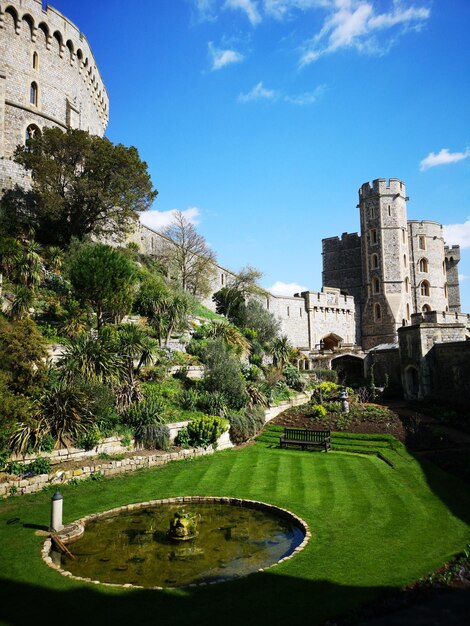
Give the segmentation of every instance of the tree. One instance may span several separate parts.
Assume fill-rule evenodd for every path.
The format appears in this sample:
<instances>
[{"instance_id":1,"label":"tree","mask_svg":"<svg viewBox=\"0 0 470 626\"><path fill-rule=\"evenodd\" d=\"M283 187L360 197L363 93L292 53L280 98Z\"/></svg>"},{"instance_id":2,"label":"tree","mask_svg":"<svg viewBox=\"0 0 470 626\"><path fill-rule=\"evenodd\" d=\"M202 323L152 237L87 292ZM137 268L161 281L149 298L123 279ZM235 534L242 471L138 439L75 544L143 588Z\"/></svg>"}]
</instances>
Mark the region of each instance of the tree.
<instances>
[{"instance_id":1,"label":"tree","mask_svg":"<svg viewBox=\"0 0 470 626\"><path fill-rule=\"evenodd\" d=\"M232 322L240 326L240 320L243 314L246 301L250 295L266 295L266 291L257 285L257 281L261 278L262 274L260 271L250 266L246 266L237 274L232 275L229 279L228 285L214 294L212 298L216 305L216 312L227 317Z\"/></svg>"},{"instance_id":2,"label":"tree","mask_svg":"<svg viewBox=\"0 0 470 626\"><path fill-rule=\"evenodd\" d=\"M139 213L148 209L157 194L153 189L146 163L140 160L137 149L133 147L128 148L120 144L115 145L107 139L91 135L82 130L70 129L65 133L57 128L45 128L42 135L38 134L16 149L15 160L32 174L32 191L21 194L19 189L7 196L8 209L16 214L20 222L29 222L34 224L37 239L43 243L67 245L73 237L82 239L89 234L120 239L134 227Z\"/></svg>"},{"instance_id":3,"label":"tree","mask_svg":"<svg viewBox=\"0 0 470 626\"><path fill-rule=\"evenodd\" d=\"M161 232L169 241L164 243L161 250L158 254L159 260L166 268L168 275L176 280L184 291L188 291L194 295L207 295L210 291L210 280L214 271L215 255L201 235L196 230L193 224L191 224L181 211L176 211L173 222Z\"/></svg>"},{"instance_id":4,"label":"tree","mask_svg":"<svg viewBox=\"0 0 470 626\"><path fill-rule=\"evenodd\" d=\"M245 306L241 308L235 322L239 327L251 329L256 331L257 341L261 344L265 344L274 340L278 334L280 329L280 322L276 320L272 313L265 309L259 301L252 299L247 302Z\"/></svg>"},{"instance_id":5,"label":"tree","mask_svg":"<svg viewBox=\"0 0 470 626\"><path fill-rule=\"evenodd\" d=\"M103 323L103 314L104 310L117 314L124 314L131 309L133 297L133 288L137 280L137 267L130 261L117 249L104 244L89 243L81 246L74 253L70 262L69 272L70 280L78 298L92 306L96 312L98 332L101 328Z\"/></svg>"},{"instance_id":6,"label":"tree","mask_svg":"<svg viewBox=\"0 0 470 626\"><path fill-rule=\"evenodd\" d=\"M136 307L139 312L147 317L149 323L155 331L160 345L167 345L172 333L179 330L184 330L187 323L188 316L194 306L194 299L188 294L183 291L171 289L161 277L149 274L143 280L136 301Z\"/></svg>"},{"instance_id":7,"label":"tree","mask_svg":"<svg viewBox=\"0 0 470 626\"><path fill-rule=\"evenodd\" d=\"M289 357L291 353L292 349L292 345L289 343L287 335L283 335L275 339L272 343L270 347L270 352L273 358L273 362L275 366L282 369L286 365L289 363Z\"/></svg>"}]
</instances>

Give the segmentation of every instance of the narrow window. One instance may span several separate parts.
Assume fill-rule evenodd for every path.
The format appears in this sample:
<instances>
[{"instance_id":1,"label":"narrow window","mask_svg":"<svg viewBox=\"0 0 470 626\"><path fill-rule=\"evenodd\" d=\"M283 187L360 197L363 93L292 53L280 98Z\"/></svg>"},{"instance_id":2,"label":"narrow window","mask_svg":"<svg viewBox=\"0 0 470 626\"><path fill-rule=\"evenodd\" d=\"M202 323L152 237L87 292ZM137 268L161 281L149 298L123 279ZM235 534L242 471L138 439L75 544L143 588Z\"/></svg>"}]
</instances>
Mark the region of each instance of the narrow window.
<instances>
[{"instance_id":1,"label":"narrow window","mask_svg":"<svg viewBox=\"0 0 470 626\"><path fill-rule=\"evenodd\" d=\"M406 305L406 316L407 320L410 320L410 306L408 302Z\"/></svg>"},{"instance_id":2,"label":"narrow window","mask_svg":"<svg viewBox=\"0 0 470 626\"><path fill-rule=\"evenodd\" d=\"M377 254L373 254L371 258L371 265L372 269L377 269L378 267L378 256Z\"/></svg>"},{"instance_id":3,"label":"narrow window","mask_svg":"<svg viewBox=\"0 0 470 626\"><path fill-rule=\"evenodd\" d=\"M221 284L224 285L224 275L222 272L221 277Z\"/></svg>"},{"instance_id":4,"label":"narrow window","mask_svg":"<svg viewBox=\"0 0 470 626\"><path fill-rule=\"evenodd\" d=\"M375 304L374 307L374 316L376 321L382 320L381 319L381 308L380 304Z\"/></svg>"},{"instance_id":5,"label":"narrow window","mask_svg":"<svg viewBox=\"0 0 470 626\"><path fill-rule=\"evenodd\" d=\"M373 245L377 244L377 230L375 229L371 229L370 232L370 241L371 245Z\"/></svg>"},{"instance_id":6,"label":"narrow window","mask_svg":"<svg viewBox=\"0 0 470 626\"><path fill-rule=\"evenodd\" d=\"M302 318L302 308L300 308L300 318Z\"/></svg>"},{"instance_id":7,"label":"narrow window","mask_svg":"<svg viewBox=\"0 0 470 626\"><path fill-rule=\"evenodd\" d=\"M373 280L373 293L376 294L380 292L380 282L378 278L376 276Z\"/></svg>"},{"instance_id":8,"label":"narrow window","mask_svg":"<svg viewBox=\"0 0 470 626\"><path fill-rule=\"evenodd\" d=\"M32 82L30 88L30 103L34 105L35 106L37 106L38 96L38 89L37 84L36 82Z\"/></svg>"},{"instance_id":9,"label":"narrow window","mask_svg":"<svg viewBox=\"0 0 470 626\"><path fill-rule=\"evenodd\" d=\"M428 263L427 259L423 258L419 260L419 271L422 272L427 273L428 271Z\"/></svg>"},{"instance_id":10,"label":"narrow window","mask_svg":"<svg viewBox=\"0 0 470 626\"><path fill-rule=\"evenodd\" d=\"M405 279L405 292L408 293L409 291L409 280L407 276Z\"/></svg>"},{"instance_id":11,"label":"narrow window","mask_svg":"<svg viewBox=\"0 0 470 626\"><path fill-rule=\"evenodd\" d=\"M407 266L407 260L406 253L403 258L404 265L405 269Z\"/></svg>"},{"instance_id":12,"label":"narrow window","mask_svg":"<svg viewBox=\"0 0 470 626\"><path fill-rule=\"evenodd\" d=\"M443 261L442 265L442 269L444 276L446 273L446 268L445 261Z\"/></svg>"},{"instance_id":13,"label":"narrow window","mask_svg":"<svg viewBox=\"0 0 470 626\"><path fill-rule=\"evenodd\" d=\"M404 228L402 231L402 240L404 244L406 240L406 236Z\"/></svg>"},{"instance_id":14,"label":"narrow window","mask_svg":"<svg viewBox=\"0 0 470 626\"><path fill-rule=\"evenodd\" d=\"M429 283L426 281L422 281L420 288L421 295L424 296L428 297L430 292L430 290Z\"/></svg>"},{"instance_id":15,"label":"narrow window","mask_svg":"<svg viewBox=\"0 0 470 626\"><path fill-rule=\"evenodd\" d=\"M418 240L418 245L419 249L424 250L426 249L426 239L424 235L419 235Z\"/></svg>"},{"instance_id":16,"label":"narrow window","mask_svg":"<svg viewBox=\"0 0 470 626\"><path fill-rule=\"evenodd\" d=\"M33 68L34 69L38 69L38 56L37 52L33 52L32 64Z\"/></svg>"},{"instance_id":17,"label":"narrow window","mask_svg":"<svg viewBox=\"0 0 470 626\"><path fill-rule=\"evenodd\" d=\"M391 216L391 207L392 206L388 205L388 216Z\"/></svg>"},{"instance_id":18,"label":"narrow window","mask_svg":"<svg viewBox=\"0 0 470 626\"><path fill-rule=\"evenodd\" d=\"M445 298L448 298L448 289L447 282L444 286L444 294Z\"/></svg>"},{"instance_id":19,"label":"narrow window","mask_svg":"<svg viewBox=\"0 0 470 626\"><path fill-rule=\"evenodd\" d=\"M290 308L291 307L287 306L287 317L290 317Z\"/></svg>"}]
</instances>

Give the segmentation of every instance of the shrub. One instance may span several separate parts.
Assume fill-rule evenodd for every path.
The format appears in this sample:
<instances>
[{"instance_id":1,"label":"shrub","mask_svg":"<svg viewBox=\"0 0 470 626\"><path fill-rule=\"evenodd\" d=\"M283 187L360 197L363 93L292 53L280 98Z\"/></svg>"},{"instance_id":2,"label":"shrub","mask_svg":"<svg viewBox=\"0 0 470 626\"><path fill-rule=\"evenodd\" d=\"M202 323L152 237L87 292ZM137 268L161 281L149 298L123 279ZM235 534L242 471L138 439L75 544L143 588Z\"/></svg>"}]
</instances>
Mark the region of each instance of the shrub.
<instances>
[{"instance_id":1,"label":"shrub","mask_svg":"<svg viewBox=\"0 0 470 626\"><path fill-rule=\"evenodd\" d=\"M33 471L37 474L49 474L51 467L51 463L49 459L45 457L38 457L31 463L29 467Z\"/></svg>"},{"instance_id":2,"label":"shrub","mask_svg":"<svg viewBox=\"0 0 470 626\"><path fill-rule=\"evenodd\" d=\"M177 438L176 436L175 443L176 445L186 449L190 447L190 435L189 435L187 427L183 427L178 433Z\"/></svg>"},{"instance_id":3,"label":"shrub","mask_svg":"<svg viewBox=\"0 0 470 626\"><path fill-rule=\"evenodd\" d=\"M313 419L320 420L326 417L327 413L327 411L325 407L319 404L316 404L311 407L311 416Z\"/></svg>"},{"instance_id":4,"label":"shrub","mask_svg":"<svg viewBox=\"0 0 470 626\"><path fill-rule=\"evenodd\" d=\"M305 386L300 373L298 369L292 365L288 365L284 367L282 372L285 379L286 383L289 387L298 391L302 391Z\"/></svg>"},{"instance_id":5,"label":"shrub","mask_svg":"<svg viewBox=\"0 0 470 626\"><path fill-rule=\"evenodd\" d=\"M163 422L163 415L165 408L164 404L161 399L157 395L153 394L143 400L133 404L128 408L124 415L124 422L130 426L136 427L155 424Z\"/></svg>"},{"instance_id":6,"label":"shrub","mask_svg":"<svg viewBox=\"0 0 470 626\"><path fill-rule=\"evenodd\" d=\"M82 434L74 440L74 443L77 448L83 449L87 451L91 450L98 445L102 438L102 435L99 429L95 425L86 432Z\"/></svg>"},{"instance_id":7,"label":"shrub","mask_svg":"<svg viewBox=\"0 0 470 626\"><path fill-rule=\"evenodd\" d=\"M234 444L239 445L253 437L261 430L265 422L264 410L260 407L253 407L248 410L238 413L233 413L229 415L230 429L230 439Z\"/></svg>"},{"instance_id":8,"label":"shrub","mask_svg":"<svg viewBox=\"0 0 470 626\"><path fill-rule=\"evenodd\" d=\"M229 423L224 419L219 417L204 415L189 422L187 428L190 444L195 446L199 446L206 448L210 445L215 446L219 437L229 429Z\"/></svg>"},{"instance_id":9,"label":"shrub","mask_svg":"<svg viewBox=\"0 0 470 626\"><path fill-rule=\"evenodd\" d=\"M198 392L193 389L187 389L189 390L184 390L180 393L179 398L179 403L181 407L186 410L191 410L189 411L195 410L198 402L199 396Z\"/></svg>"},{"instance_id":10,"label":"shrub","mask_svg":"<svg viewBox=\"0 0 470 626\"><path fill-rule=\"evenodd\" d=\"M152 423L154 424L142 424L137 427L135 431L135 440L138 446L148 449L159 449L166 450L169 448L170 432L167 426L164 424Z\"/></svg>"},{"instance_id":11,"label":"shrub","mask_svg":"<svg viewBox=\"0 0 470 626\"><path fill-rule=\"evenodd\" d=\"M339 392L339 388L337 384L333 382L324 381L324 382L319 383L314 387L312 395L312 400L315 404L334 399Z\"/></svg>"},{"instance_id":12,"label":"shrub","mask_svg":"<svg viewBox=\"0 0 470 626\"><path fill-rule=\"evenodd\" d=\"M338 383L338 374L336 370L325 368L320 368L312 370L315 375L319 381L324 381Z\"/></svg>"},{"instance_id":13,"label":"shrub","mask_svg":"<svg viewBox=\"0 0 470 626\"><path fill-rule=\"evenodd\" d=\"M205 358L206 367L204 384L207 391L213 392L217 391L223 394L229 407L236 409L240 409L246 405L249 399L246 390L245 382L242 376L240 361L232 354L230 354L224 343L221 339L217 339L208 341Z\"/></svg>"}]
</instances>

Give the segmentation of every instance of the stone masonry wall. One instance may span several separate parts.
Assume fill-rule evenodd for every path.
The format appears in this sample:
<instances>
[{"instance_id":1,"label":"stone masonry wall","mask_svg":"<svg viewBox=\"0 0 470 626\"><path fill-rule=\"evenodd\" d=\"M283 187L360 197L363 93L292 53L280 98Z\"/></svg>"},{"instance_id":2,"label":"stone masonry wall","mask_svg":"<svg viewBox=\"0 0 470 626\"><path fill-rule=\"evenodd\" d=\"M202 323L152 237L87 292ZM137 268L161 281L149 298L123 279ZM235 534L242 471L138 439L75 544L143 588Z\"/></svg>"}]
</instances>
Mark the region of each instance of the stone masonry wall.
<instances>
[{"instance_id":1,"label":"stone masonry wall","mask_svg":"<svg viewBox=\"0 0 470 626\"><path fill-rule=\"evenodd\" d=\"M7 2L0 2L0 189L10 188L17 183L24 183L24 176L20 169L10 165L10 160L17 145L24 142L26 129L32 125L40 131L47 126L57 126L61 128L78 128L100 136L104 134L108 120L109 103L108 96L89 45L85 37L73 23L49 5L43 10L41 0L11 0ZM31 101L31 87L36 85L37 97L35 102Z\"/></svg>"}]
</instances>

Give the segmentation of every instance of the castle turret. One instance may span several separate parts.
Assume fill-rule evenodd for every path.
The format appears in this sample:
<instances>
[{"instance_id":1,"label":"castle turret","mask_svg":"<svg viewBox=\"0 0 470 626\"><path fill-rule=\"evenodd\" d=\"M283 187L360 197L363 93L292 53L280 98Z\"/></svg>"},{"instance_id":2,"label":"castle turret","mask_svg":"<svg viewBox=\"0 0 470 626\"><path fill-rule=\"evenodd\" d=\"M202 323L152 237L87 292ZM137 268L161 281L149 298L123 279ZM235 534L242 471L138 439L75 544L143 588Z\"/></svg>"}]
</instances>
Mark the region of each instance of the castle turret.
<instances>
[{"instance_id":1,"label":"castle turret","mask_svg":"<svg viewBox=\"0 0 470 626\"><path fill-rule=\"evenodd\" d=\"M444 250L445 252L445 265L447 276L448 300L449 311L459 313L461 310L458 265L460 258L460 246L454 245L453 247L445 246Z\"/></svg>"},{"instance_id":2,"label":"castle turret","mask_svg":"<svg viewBox=\"0 0 470 626\"><path fill-rule=\"evenodd\" d=\"M387 184L386 179L377 179L370 183L363 184L359 191L359 202L361 225L363 287L362 298L362 345L364 349L369 349L382 343L396 342L397 329L409 321L412 309L406 204L407 199L405 184L396 178L391 178Z\"/></svg>"}]
</instances>

